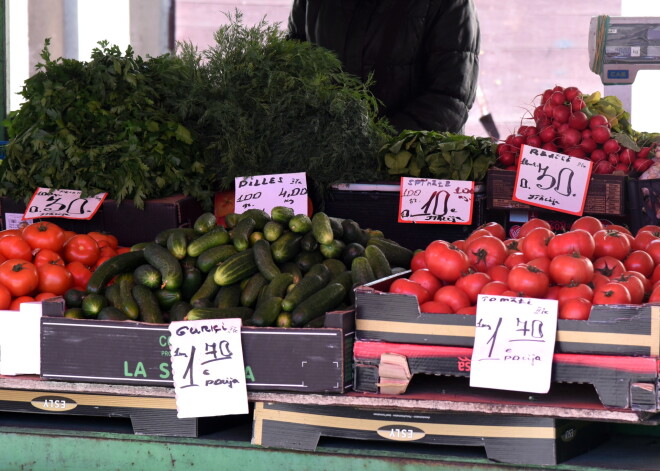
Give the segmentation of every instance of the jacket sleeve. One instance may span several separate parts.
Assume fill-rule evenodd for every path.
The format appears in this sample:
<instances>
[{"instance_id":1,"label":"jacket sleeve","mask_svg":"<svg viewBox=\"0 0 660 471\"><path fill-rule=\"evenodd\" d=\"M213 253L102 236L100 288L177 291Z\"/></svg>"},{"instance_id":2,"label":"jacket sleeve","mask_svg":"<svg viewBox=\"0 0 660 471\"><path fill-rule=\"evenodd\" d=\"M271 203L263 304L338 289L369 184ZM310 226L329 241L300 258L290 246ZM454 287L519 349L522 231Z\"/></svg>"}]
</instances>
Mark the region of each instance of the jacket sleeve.
<instances>
[{"instance_id":1,"label":"jacket sleeve","mask_svg":"<svg viewBox=\"0 0 660 471\"><path fill-rule=\"evenodd\" d=\"M306 18L307 0L294 0L288 19L288 26L287 39L295 39L303 41L307 39L305 30L306 24Z\"/></svg>"},{"instance_id":2,"label":"jacket sleeve","mask_svg":"<svg viewBox=\"0 0 660 471\"><path fill-rule=\"evenodd\" d=\"M396 129L431 130L461 132L475 98L479 69L478 58L480 43L480 33L477 12L472 0L433 1L425 31L425 41L423 53L422 85L417 93L401 111L387 117Z\"/></svg>"}]
</instances>

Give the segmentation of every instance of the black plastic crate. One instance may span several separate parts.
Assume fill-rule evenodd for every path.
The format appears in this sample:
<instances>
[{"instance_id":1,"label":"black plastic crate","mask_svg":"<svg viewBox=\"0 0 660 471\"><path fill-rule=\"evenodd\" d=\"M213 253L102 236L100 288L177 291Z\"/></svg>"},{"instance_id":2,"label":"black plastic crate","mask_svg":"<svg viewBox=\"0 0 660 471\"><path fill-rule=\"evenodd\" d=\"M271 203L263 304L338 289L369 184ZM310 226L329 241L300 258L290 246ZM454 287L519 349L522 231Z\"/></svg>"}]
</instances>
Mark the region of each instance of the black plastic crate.
<instances>
[{"instance_id":1,"label":"black plastic crate","mask_svg":"<svg viewBox=\"0 0 660 471\"><path fill-rule=\"evenodd\" d=\"M631 225L631 230L635 233L640 228L646 225L659 225L660 221L660 179L649 179L643 180L630 178L628 181L629 210Z\"/></svg>"},{"instance_id":2,"label":"black plastic crate","mask_svg":"<svg viewBox=\"0 0 660 471\"><path fill-rule=\"evenodd\" d=\"M438 239L452 241L466 238L476 228L484 223L484 218L486 198L485 192L475 192L472 224L468 225L450 224L426 224L398 223L399 199L398 185L394 185L398 191L358 191L333 188L326 197L324 203L324 211L330 216L351 219L357 222L361 227L381 230L385 236L412 250L423 249L431 242Z\"/></svg>"}]
</instances>

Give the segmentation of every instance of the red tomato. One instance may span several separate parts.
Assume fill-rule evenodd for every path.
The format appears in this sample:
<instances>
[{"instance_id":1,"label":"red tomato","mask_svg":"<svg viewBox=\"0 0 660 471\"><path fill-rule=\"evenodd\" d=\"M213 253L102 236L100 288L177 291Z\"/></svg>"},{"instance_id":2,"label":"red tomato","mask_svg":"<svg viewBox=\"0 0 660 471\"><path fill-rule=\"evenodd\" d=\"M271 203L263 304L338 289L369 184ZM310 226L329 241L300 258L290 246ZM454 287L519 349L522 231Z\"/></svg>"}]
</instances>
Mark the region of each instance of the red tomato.
<instances>
[{"instance_id":1,"label":"red tomato","mask_svg":"<svg viewBox=\"0 0 660 471\"><path fill-rule=\"evenodd\" d=\"M472 305L471 304L468 295L459 288L453 285L448 285L442 287L436 291L432 300L446 303L453 310L450 312L455 313L458 309Z\"/></svg>"},{"instance_id":2,"label":"red tomato","mask_svg":"<svg viewBox=\"0 0 660 471\"><path fill-rule=\"evenodd\" d=\"M392 283L388 292L398 294L411 295L416 297L419 305L431 300L431 294L418 283L405 278L399 278Z\"/></svg>"},{"instance_id":3,"label":"red tomato","mask_svg":"<svg viewBox=\"0 0 660 471\"><path fill-rule=\"evenodd\" d=\"M465 252L467 255L471 267L478 271L484 271L493 266L503 264L506 257L507 250L502 240L491 235L487 235L475 239L466 245Z\"/></svg>"},{"instance_id":4,"label":"red tomato","mask_svg":"<svg viewBox=\"0 0 660 471\"><path fill-rule=\"evenodd\" d=\"M118 239L114 235L106 233L95 231L91 231L86 234L96 240L99 247L103 247L108 246L113 249L117 249L118 245Z\"/></svg>"},{"instance_id":5,"label":"red tomato","mask_svg":"<svg viewBox=\"0 0 660 471\"><path fill-rule=\"evenodd\" d=\"M424 269L419 269L411 273L409 279L418 283L431 295L441 287L442 283L436 276L432 274L430 270L423 268Z\"/></svg>"},{"instance_id":6,"label":"red tomato","mask_svg":"<svg viewBox=\"0 0 660 471\"><path fill-rule=\"evenodd\" d=\"M660 265L660 239L650 241L645 250L651 257L656 265ZM4 239L0 239L0 244L1 244Z\"/></svg>"},{"instance_id":7,"label":"red tomato","mask_svg":"<svg viewBox=\"0 0 660 471\"><path fill-rule=\"evenodd\" d=\"M467 307L460 308L457 310L455 314L472 315L476 315L476 306L465 306Z\"/></svg>"},{"instance_id":8,"label":"red tomato","mask_svg":"<svg viewBox=\"0 0 660 471\"><path fill-rule=\"evenodd\" d=\"M648 302L651 303L660 303L660 284L656 285L655 285L649 297Z\"/></svg>"},{"instance_id":9,"label":"red tomato","mask_svg":"<svg viewBox=\"0 0 660 471\"><path fill-rule=\"evenodd\" d=\"M648 246L651 241L660 239L660 232L642 231L641 229L634 238L630 248L633 250L646 250Z\"/></svg>"},{"instance_id":10,"label":"red tomato","mask_svg":"<svg viewBox=\"0 0 660 471\"><path fill-rule=\"evenodd\" d=\"M67 241L64 246L64 259L68 262L78 261L88 266L93 266L99 258L100 250L96 241L91 237L85 234L76 234Z\"/></svg>"},{"instance_id":11,"label":"red tomato","mask_svg":"<svg viewBox=\"0 0 660 471\"><path fill-rule=\"evenodd\" d=\"M132 251L130 247L123 247L121 246L116 249L118 255L119 254L120 254Z\"/></svg>"},{"instance_id":12,"label":"red tomato","mask_svg":"<svg viewBox=\"0 0 660 471\"><path fill-rule=\"evenodd\" d=\"M42 301L44 300L53 298L58 296L58 295L54 293L43 292L38 294L34 297L35 302L36 301Z\"/></svg>"},{"instance_id":13,"label":"red tomato","mask_svg":"<svg viewBox=\"0 0 660 471\"><path fill-rule=\"evenodd\" d=\"M599 304L631 304L631 298L630 293L628 290L623 284L613 281L604 284L595 289L592 302L594 305Z\"/></svg>"},{"instance_id":14,"label":"red tomato","mask_svg":"<svg viewBox=\"0 0 660 471\"><path fill-rule=\"evenodd\" d=\"M645 292L644 284L642 282L638 277L630 275L622 275L613 280L613 281L621 284L627 288L630 294L630 303L635 304L641 304L644 298Z\"/></svg>"},{"instance_id":15,"label":"red tomato","mask_svg":"<svg viewBox=\"0 0 660 471\"><path fill-rule=\"evenodd\" d=\"M589 285L585 284L577 284L575 285L571 285L560 287L557 299L560 307L565 302L573 298L583 298L591 302L593 295L593 289Z\"/></svg>"},{"instance_id":16,"label":"red tomato","mask_svg":"<svg viewBox=\"0 0 660 471\"><path fill-rule=\"evenodd\" d=\"M478 228L473 231L470 234L464 241L464 246L465 246L469 245L472 241L480 237L485 236L490 236L492 235L489 231L485 229L480 229Z\"/></svg>"},{"instance_id":17,"label":"red tomato","mask_svg":"<svg viewBox=\"0 0 660 471\"><path fill-rule=\"evenodd\" d=\"M632 236L632 234L630 230L626 227L621 225L615 224L609 224L605 226L606 231L607 230L613 230L618 231L624 234L626 234Z\"/></svg>"},{"instance_id":18,"label":"red tomato","mask_svg":"<svg viewBox=\"0 0 660 471\"><path fill-rule=\"evenodd\" d=\"M536 258L548 256L547 248L550 241L555 235L551 230L544 227L538 227L531 230L522 240L522 244L521 249L528 261Z\"/></svg>"},{"instance_id":19,"label":"red tomato","mask_svg":"<svg viewBox=\"0 0 660 471\"><path fill-rule=\"evenodd\" d=\"M546 221L542 219L536 218L532 218L527 221L522 225L519 233L517 238L523 238L527 236L533 229L540 227L551 230L551 225Z\"/></svg>"},{"instance_id":20,"label":"red tomato","mask_svg":"<svg viewBox=\"0 0 660 471\"><path fill-rule=\"evenodd\" d=\"M617 230L604 229L600 231L597 231L594 235L595 248L593 256L597 258L605 256L610 256L620 260L624 260L630 252L631 248L630 240L621 232Z\"/></svg>"},{"instance_id":21,"label":"red tomato","mask_svg":"<svg viewBox=\"0 0 660 471\"><path fill-rule=\"evenodd\" d=\"M580 229L579 229L555 235L548 243L547 252L549 258L553 258L559 255L577 253L587 258L592 258L595 250L595 242L593 236L587 231Z\"/></svg>"},{"instance_id":22,"label":"red tomato","mask_svg":"<svg viewBox=\"0 0 660 471\"><path fill-rule=\"evenodd\" d=\"M38 275L36 266L30 262L20 259L10 259L0 264L0 283L7 287L13 296L17 297L30 294L35 291L38 285Z\"/></svg>"},{"instance_id":23,"label":"red tomato","mask_svg":"<svg viewBox=\"0 0 660 471\"><path fill-rule=\"evenodd\" d=\"M468 256L461 250L452 245L442 241L437 240L430 243L425 250L425 259L428 269L438 278L442 281L454 283L463 273L468 272L469 266Z\"/></svg>"},{"instance_id":24,"label":"red tomato","mask_svg":"<svg viewBox=\"0 0 660 471\"><path fill-rule=\"evenodd\" d=\"M1 284L0 285L0 310L8 310L12 300L12 295L8 288Z\"/></svg>"},{"instance_id":25,"label":"red tomato","mask_svg":"<svg viewBox=\"0 0 660 471\"><path fill-rule=\"evenodd\" d=\"M611 256L603 256L593 261L594 272L599 273L609 278L613 278L621 275L625 271L625 267L622 261L615 258Z\"/></svg>"},{"instance_id":26,"label":"red tomato","mask_svg":"<svg viewBox=\"0 0 660 471\"><path fill-rule=\"evenodd\" d=\"M590 284L595 290L604 284L611 282L610 278L604 275L598 271L595 271L594 276Z\"/></svg>"},{"instance_id":27,"label":"red tomato","mask_svg":"<svg viewBox=\"0 0 660 471\"><path fill-rule=\"evenodd\" d=\"M453 245L459 249L462 250L464 250L465 246L465 240L460 239L452 241L452 245Z\"/></svg>"},{"instance_id":28,"label":"red tomato","mask_svg":"<svg viewBox=\"0 0 660 471\"><path fill-rule=\"evenodd\" d=\"M506 257L503 263L506 267L510 268L521 263L525 263L526 261L524 254L521 252L510 252Z\"/></svg>"},{"instance_id":29,"label":"red tomato","mask_svg":"<svg viewBox=\"0 0 660 471\"><path fill-rule=\"evenodd\" d=\"M545 299L558 300L559 291L561 287L557 285L553 285L549 287L547 293L546 291Z\"/></svg>"},{"instance_id":30,"label":"red tomato","mask_svg":"<svg viewBox=\"0 0 660 471\"><path fill-rule=\"evenodd\" d=\"M544 272L549 275L550 264L551 260L547 257L538 257L527 262L527 265L535 267Z\"/></svg>"},{"instance_id":31,"label":"red tomato","mask_svg":"<svg viewBox=\"0 0 660 471\"><path fill-rule=\"evenodd\" d=\"M588 320L590 313L592 304L589 300L578 297L567 300L564 304L559 306L558 317L559 319L580 320Z\"/></svg>"},{"instance_id":32,"label":"red tomato","mask_svg":"<svg viewBox=\"0 0 660 471\"><path fill-rule=\"evenodd\" d=\"M45 264L54 264L64 266L65 264L64 260L60 257L59 253L49 249L44 248L39 250L34 256L33 263L38 267Z\"/></svg>"},{"instance_id":33,"label":"red tomato","mask_svg":"<svg viewBox=\"0 0 660 471\"><path fill-rule=\"evenodd\" d=\"M503 226L496 222L487 222L477 228L479 229L484 229L492 235L500 240L504 240L506 237L506 232Z\"/></svg>"},{"instance_id":34,"label":"red tomato","mask_svg":"<svg viewBox=\"0 0 660 471\"><path fill-rule=\"evenodd\" d=\"M37 268L39 278L38 287L40 292L51 292L60 295L73 286L73 278L70 272L64 267L60 265L49 264L45 264Z\"/></svg>"},{"instance_id":35,"label":"red tomato","mask_svg":"<svg viewBox=\"0 0 660 471\"><path fill-rule=\"evenodd\" d=\"M487 273L493 281L500 281L506 283L510 269L504 265L498 265L490 268Z\"/></svg>"},{"instance_id":36,"label":"red tomato","mask_svg":"<svg viewBox=\"0 0 660 471\"><path fill-rule=\"evenodd\" d=\"M650 232L655 232L660 234L660 225L645 225L638 229L637 234L647 231Z\"/></svg>"},{"instance_id":37,"label":"red tomato","mask_svg":"<svg viewBox=\"0 0 660 471\"><path fill-rule=\"evenodd\" d=\"M549 278L544 272L534 267L523 264L511 268L507 281L509 289L523 296L538 298L543 298L547 292L549 287Z\"/></svg>"},{"instance_id":38,"label":"red tomato","mask_svg":"<svg viewBox=\"0 0 660 471\"><path fill-rule=\"evenodd\" d=\"M30 246L20 235L11 234L0 238L0 253L7 259L21 259L27 261L32 261L32 249Z\"/></svg>"},{"instance_id":39,"label":"red tomato","mask_svg":"<svg viewBox=\"0 0 660 471\"><path fill-rule=\"evenodd\" d=\"M491 281L484 286L479 294L490 295L501 295L509 289L507 283L500 281Z\"/></svg>"},{"instance_id":40,"label":"red tomato","mask_svg":"<svg viewBox=\"0 0 660 471\"><path fill-rule=\"evenodd\" d=\"M66 268L71 274L73 281L73 287L75 287L82 290L86 290L87 284L89 279L92 275L92 271L88 267L82 263L77 261L72 262L67 264Z\"/></svg>"},{"instance_id":41,"label":"red tomato","mask_svg":"<svg viewBox=\"0 0 660 471\"><path fill-rule=\"evenodd\" d=\"M20 309L20 305L25 302L33 302L35 301L34 297L25 295L26 296L21 296L14 298L9 307L9 310L19 311Z\"/></svg>"},{"instance_id":42,"label":"red tomato","mask_svg":"<svg viewBox=\"0 0 660 471\"><path fill-rule=\"evenodd\" d=\"M623 263L626 270L632 270L640 273L647 277L651 276L655 267L653 259L649 253L643 250L633 250L626 258Z\"/></svg>"},{"instance_id":43,"label":"red tomato","mask_svg":"<svg viewBox=\"0 0 660 471\"><path fill-rule=\"evenodd\" d=\"M482 272L473 272L462 276L455 282L455 286L459 288L467 294L469 299L472 304L476 304L478 293L479 295L484 286L492 281L491 277L487 274Z\"/></svg>"},{"instance_id":44,"label":"red tomato","mask_svg":"<svg viewBox=\"0 0 660 471\"><path fill-rule=\"evenodd\" d=\"M417 250L413 255L410 264L410 268L413 272L419 269L427 268L425 260L425 250ZM129 249L130 252L130 248Z\"/></svg>"},{"instance_id":45,"label":"red tomato","mask_svg":"<svg viewBox=\"0 0 660 471\"><path fill-rule=\"evenodd\" d=\"M639 272L632 270L625 270L622 275L625 276L634 276L640 279L644 287L644 293L647 294L651 292L652 288L652 283L650 279Z\"/></svg>"},{"instance_id":46,"label":"red tomato","mask_svg":"<svg viewBox=\"0 0 660 471\"><path fill-rule=\"evenodd\" d=\"M443 302L435 301L428 301L420 306L420 311L427 313L440 313L438 314L452 313L452 310L450 306Z\"/></svg>"},{"instance_id":47,"label":"red tomato","mask_svg":"<svg viewBox=\"0 0 660 471\"><path fill-rule=\"evenodd\" d=\"M551 280L558 285L581 284L590 282L593 277L594 272L594 268L590 259L581 255L575 253L570 255L566 254L558 255L551 260L550 265L549 272Z\"/></svg>"},{"instance_id":48,"label":"red tomato","mask_svg":"<svg viewBox=\"0 0 660 471\"><path fill-rule=\"evenodd\" d=\"M570 229L572 231L578 229L582 229L588 232L593 235L596 232L605 228L600 220L592 216L582 216L573 222Z\"/></svg>"},{"instance_id":49,"label":"red tomato","mask_svg":"<svg viewBox=\"0 0 660 471\"><path fill-rule=\"evenodd\" d=\"M56 252L60 251L64 244L65 240L65 234L63 229L56 224L49 222L38 222L27 226L23 231L22 234L23 239L30 245L32 249L48 249Z\"/></svg>"},{"instance_id":50,"label":"red tomato","mask_svg":"<svg viewBox=\"0 0 660 471\"><path fill-rule=\"evenodd\" d=\"M508 239L504 241L508 253L517 252L521 252L520 248L521 244L519 239Z\"/></svg>"}]
</instances>

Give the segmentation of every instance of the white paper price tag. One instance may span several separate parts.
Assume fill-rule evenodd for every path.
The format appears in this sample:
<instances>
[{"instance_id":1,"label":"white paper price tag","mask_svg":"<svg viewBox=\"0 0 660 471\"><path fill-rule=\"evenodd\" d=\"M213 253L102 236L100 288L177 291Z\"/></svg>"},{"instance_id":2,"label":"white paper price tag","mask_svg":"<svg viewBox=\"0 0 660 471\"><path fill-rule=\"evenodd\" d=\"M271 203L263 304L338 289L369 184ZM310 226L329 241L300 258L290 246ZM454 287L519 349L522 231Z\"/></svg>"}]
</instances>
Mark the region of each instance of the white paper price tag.
<instances>
[{"instance_id":1,"label":"white paper price tag","mask_svg":"<svg viewBox=\"0 0 660 471\"><path fill-rule=\"evenodd\" d=\"M107 196L107 193L100 193L96 195L85 198L81 198L82 191L77 190L38 188L33 195L29 203L23 216L23 220L34 219L44 217L55 217L86 220L91 219L96 213Z\"/></svg>"},{"instance_id":2,"label":"white paper price tag","mask_svg":"<svg viewBox=\"0 0 660 471\"><path fill-rule=\"evenodd\" d=\"M216 319L172 322L169 326L170 335L170 354L178 417L183 418L244 414L248 413L247 391L241 339L241 319Z\"/></svg>"},{"instance_id":3,"label":"white paper price tag","mask_svg":"<svg viewBox=\"0 0 660 471\"><path fill-rule=\"evenodd\" d=\"M474 182L467 181L401 177L399 213L398 222L405 223L458 224L463 224L467 225L472 223L474 192Z\"/></svg>"},{"instance_id":4,"label":"white paper price tag","mask_svg":"<svg viewBox=\"0 0 660 471\"><path fill-rule=\"evenodd\" d=\"M296 173L240 177L235 178L235 212L240 214L249 209L261 209L270 214L273 207L280 206L286 206L292 208L296 214L308 214L308 195L306 173Z\"/></svg>"},{"instance_id":5,"label":"white paper price tag","mask_svg":"<svg viewBox=\"0 0 660 471\"><path fill-rule=\"evenodd\" d=\"M550 389L552 364L555 345L557 318L557 300L501 296L479 295L477 302L476 327L470 374L470 386L506 390L540 393L547 393Z\"/></svg>"},{"instance_id":6,"label":"white paper price tag","mask_svg":"<svg viewBox=\"0 0 660 471\"><path fill-rule=\"evenodd\" d=\"M512 199L519 202L552 210L580 216L583 214L593 163L590 161L534 147L523 145L519 159L515 185Z\"/></svg>"}]
</instances>

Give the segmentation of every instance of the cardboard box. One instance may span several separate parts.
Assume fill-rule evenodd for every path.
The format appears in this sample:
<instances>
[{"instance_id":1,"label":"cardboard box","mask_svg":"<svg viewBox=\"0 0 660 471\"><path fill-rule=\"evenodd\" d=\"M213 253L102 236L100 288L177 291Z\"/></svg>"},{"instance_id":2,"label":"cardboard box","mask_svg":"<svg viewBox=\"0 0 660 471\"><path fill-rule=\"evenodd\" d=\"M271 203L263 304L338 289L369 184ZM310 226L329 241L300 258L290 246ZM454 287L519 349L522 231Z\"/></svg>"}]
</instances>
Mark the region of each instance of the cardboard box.
<instances>
[{"instance_id":1,"label":"cardboard box","mask_svg":"<svg viewBox=\"0 0 660 471\"><path fill-rule=\"evenodd\" d=\"M172 386L169 340L170 334L167 325L122 321L77 320L60 317L44 317L41 321L41 377L45 379L99 383L162 386ZM315 393L324 392L342 392L352 386L352 347L354 331L354 311L339 311L326 314L325 328L270 328L242 327L242 342L248 390L277 390Z\"/></svg>"},{"instance_id":2,"label":"cardboard box","mask_svg":"<svg viewBox=\"0 0 660 471\"><path fill-rule=\"evenodd\" d=\"M431 242L438 239L451 241L465 238L471 232L484 222L485 196L484 191L475 193L472 224L468 225L450 224L422 224L402 223L398 222L400 184L382 184L378 185L360 184L349 184L330 189L329 193L325 198L323 211L330 216L351 219L357 222L361 227L381 230L385 236L412 250L424 248Z\"/></svg>"},{"instance_id":3,"label":"cardboard box","mask_svg":"<svg viewBox=\"0 0 660 471\"><path fill-rule=\"evenodd\" d=\"M321 436L353 439L440 445L484 447L488 459L500 462L524 465L554 465L585 452L605 439L607 428L601 424L540 417L523 417L480 414L454 413L340 406L327 406L258 402L255 405L252 443L257 445L308 451L315 450Z\"/></svg>"},{"instance_id":4,"label":"cardboard box","mask_svg":"<svg viewBox=\"0 0 660 471\"><path fill-rule=\"evenodd\" d=\"M616 175L592 175L589 186L584 209L584 214L622 216L627 215L627 177ZM486 183L487 191L487 209L492 210L528 209L535 207L512 200L516 172L502 169L490 169L487 174Z\"/></svg>"},{"instance_id":5,"label":"cardboard box","mask_svg":"<svg viewBox=\"0 0 660 471\"><path fill-rule=\"evenodd\" d=\"M472 348L366 341L356 341L354 347L355 391L392 394L402 394L415 375L428 375L458 377L470 377ZM569 384L592 385L602 406L644 412L658 412L658 385L660 360L655 357L637 357L565 354L556 353L553 357L552 384ZM391 357L396 357L409 373L404 375L392 367ZM437 381L437 389L442 389L442 380ZM579 395L574 395L574 401L578 401Z\"/></svg>"},{"instance_id":6,"label":"cardboard box","mask_svg":"<svg viewBox=\"0 0 660 471\"><path fill-rule=\"evenodd\" d=\"M181 194L165 198L146 200L144 209L137 209L131 200L124 200L119 204L114 200L105 200L101 207L91 220L81 220L61 218L43 218L43 220L55 223L68 230L84 233L92 231L107 232L116 236L121 245L128 246L141 242L152 241L159 232L166 229L178 227L191 227L196 219L203 213L200 203L194 199ZM25 204L18 202L6 197L0 197L0 215L2 215L2 227L7 228L7 215L22 215L25 211Z\"/></svg>"},{"instance_id":7,"label":"cardboard box","mask_svg":"<svg viewBox=\"0 0 660 471\"><path fill-rule=\"evenodd\" d=\"M357 288L355 292L356 322L356 339L419 344L470 347L474 344L475 315L421 313L415 296L388 293L389 287L395 279L409 276L410 270ZM557 335L555 351L559 353L568 353L660 357L660 305L635 305L593 306L589 320L558 320Z\"/></svg>"}]
</instances>

